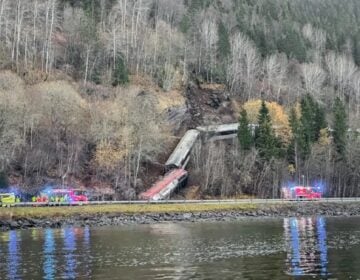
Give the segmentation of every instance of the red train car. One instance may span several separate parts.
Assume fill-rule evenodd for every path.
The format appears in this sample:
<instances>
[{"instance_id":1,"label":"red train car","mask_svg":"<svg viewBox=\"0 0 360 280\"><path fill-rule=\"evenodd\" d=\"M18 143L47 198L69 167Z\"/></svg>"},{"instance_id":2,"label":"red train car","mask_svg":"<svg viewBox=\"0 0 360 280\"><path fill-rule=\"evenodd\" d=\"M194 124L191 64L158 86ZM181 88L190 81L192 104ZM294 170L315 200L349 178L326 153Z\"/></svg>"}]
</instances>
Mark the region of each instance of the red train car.
<instances>
[{"instance_id":1,"label":"red train car","mask_svg":"<svg viewBox=\"0 0 360 280\"><path fill-rule=\"evenodd\" d=\"M155 201L169 198L171 193L178 187L182 185L186 182L188 176L188 172L181 168L177 168L179 169L174 169L166 174L163 178L157 181L151 188L144 192L139 195L139 199L146 200L153 200Z\"/></svg>"}]
</instances>

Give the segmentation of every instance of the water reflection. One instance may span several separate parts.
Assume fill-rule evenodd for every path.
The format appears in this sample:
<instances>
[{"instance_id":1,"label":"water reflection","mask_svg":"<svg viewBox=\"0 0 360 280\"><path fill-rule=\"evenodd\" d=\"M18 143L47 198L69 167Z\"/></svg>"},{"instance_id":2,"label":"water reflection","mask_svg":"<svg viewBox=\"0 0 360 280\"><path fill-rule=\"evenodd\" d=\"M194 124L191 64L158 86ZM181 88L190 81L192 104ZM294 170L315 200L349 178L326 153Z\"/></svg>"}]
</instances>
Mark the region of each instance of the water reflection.
<instances>
[{"instance_id":1,"label":"water reflection","mask_svg":"<svg viewBox=\"0 0 360 280\"><path fill-rule=\"evenodd\" d=\"M311 279L325 278L342 279L357 279L360 274L359 262L360 256L360 218L325 218L261 219L227 222L163 224L92 228L75 228L26 230L7 232L0 232L0 279L19 279L23 280L42 279L140 279L271 279L283 280L294 279ZM287 244L287 253L284 257L284 244Z\"/></svg>"},{"instance_id":2,"label":"water reflection","mask_svg":"<svg viewBox=\"0 0 360 280\"><path fill-rule=\"evenodd\" d=\"M69 227L62 229L35 229L24 231L16 231L0 232L0 279L56 279L60 278L67 279L88 279L92 273L91 258L91 232L88 227L82 228Z\"/></svg>"},{"instance_id":3,"label":"water reflection","mask_svg":"<svg viewBox=\"0 0 360 280\"><path fill-rule=\"evenodd\" d=\"M75 268L76 270L76 260L74 254L74 253L76 249L76 242L75 229L73 228L65 228L63 231L64 244L64 248L63 248L65 255L65 261L66 265L64 273L64 278L67 279L75 279L76 277Z\"/></svg>"},{"instance_id":4,"label":"water reflection","mask_svg":"<svg viewBox=\"0 0 360 280\"><path fill-rule=\"evenodd\" d=\"M56 262L55 257L55 248L54 231L51 229L47 229L45 230L44 243L44 250L43 248L44 254L44 263L43 265L44 279L50 279L48 280L54 279L55 275Z\"/></svg>"},{"instance_id":5,"label":"water reflection","mask_svg":"<svg viewBox=\"0 0 360 280\"><path fill-rule=\"evenodd\" d=\"M91 267L90 262L91 264L91 259L90 240L91 240L90 229L89 227L86 227L80 232L80 236L83 236L83 240L84 260L83 266L84 276L90 277L92 273L91 272Z\"/></svg>"},{"instance_id":6,"label":"water reflection","mask_svg":"<svg viewBox=\"0 0 360 280\"><path fill-rule=\"evenodd\" d=\"M327 265L328 261L327 248L326 238L327 236L326 232L325 221L323 217L319 217L317 220L317 226L318 232L317 230L318 236L318 242L320 255L321 275L327 275Z\"/></svg>"},{"instance_id":7,"label":"water reflection","mask_svg":"<svg viewBox=\"0 0 360 280\"><path fill-rule=\"evenodd\" d=\"M287 244L287 258L286 262L287 266L287 274L294 276L309 275L319 275L324 276L328 275L327 265L328 261L326 237L327 239L326 224L323 217L318 217L316 218L284 218L284 233Z\"/></svg>"},{"instance_id":8,"label":"water reflection","mask_svg":"<svg viewBox=\"0 0 360 280\"><path fill-rule=\"evenodd\" d=\"M14 231L10 231L8 234L8 262L7 260L8 268L8 275L10 280L14 279L20 279L19 271L20 265L21 260L19 252L19 239L18 232Z\"/></svg>"}]
</instances>

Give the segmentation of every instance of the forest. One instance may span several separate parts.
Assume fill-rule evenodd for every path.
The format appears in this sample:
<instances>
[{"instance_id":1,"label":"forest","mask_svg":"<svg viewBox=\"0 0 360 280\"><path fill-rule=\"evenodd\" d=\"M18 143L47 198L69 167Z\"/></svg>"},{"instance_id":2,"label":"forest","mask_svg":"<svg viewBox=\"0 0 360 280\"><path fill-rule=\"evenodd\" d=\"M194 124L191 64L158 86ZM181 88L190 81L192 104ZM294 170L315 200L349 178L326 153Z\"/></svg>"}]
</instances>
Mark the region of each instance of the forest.
<instances>
[{"instance_id":1,"label":"forest","mask_svg":"<svg viewBox=\"0 0 360 280\"><path fill-rule=\"evenodd\" d=\"M308 184L320 183L326 186L326 196L358 196L360 192L360 3L356 0L148 0L0 0L0 188L15 185L31 190L49 184L94 185L115 190L119 198L132 199L161 175L162 164L184 132L193 126L225 122L239 122L239 137L231 143L199 143L193 152L189 192L185 196L202 197L231 197L245 195L264 197L277 197L281 186L290 182L297 182L305 175ZM246 124L257 124L257 130L251 132Z\"/></svg>"}]
</instances>

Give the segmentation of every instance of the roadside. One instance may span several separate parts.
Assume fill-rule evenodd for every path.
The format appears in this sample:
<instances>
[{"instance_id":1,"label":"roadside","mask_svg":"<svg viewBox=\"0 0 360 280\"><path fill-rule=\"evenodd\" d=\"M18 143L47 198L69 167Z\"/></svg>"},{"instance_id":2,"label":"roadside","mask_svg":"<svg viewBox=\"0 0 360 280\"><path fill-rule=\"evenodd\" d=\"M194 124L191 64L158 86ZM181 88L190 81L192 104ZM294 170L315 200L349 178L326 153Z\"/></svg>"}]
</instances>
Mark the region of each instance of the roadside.
<instances>
[{"instance_id":1,"label":"roadside","mask_svg":"<svg viewBox=\"0 0 360 280\"><path fill-rule=\"evenodd\" d=\"M37 228L56 228L66 226L100 226L138 224L148 224L166 222L190 222L213 221L228 221L240 219L248 217L282 217L305 216L321 215L322 216L360 216L360 203L356 202L345 202L341 203L329 202L319 202L315 203L303 202L297 203L267 204L253 204L249 203L229 204L169 204L117 205L91 205L83 206L51 207L0 208L0 230L4 231L16 229Z\"/></svg>"}]
</instances>

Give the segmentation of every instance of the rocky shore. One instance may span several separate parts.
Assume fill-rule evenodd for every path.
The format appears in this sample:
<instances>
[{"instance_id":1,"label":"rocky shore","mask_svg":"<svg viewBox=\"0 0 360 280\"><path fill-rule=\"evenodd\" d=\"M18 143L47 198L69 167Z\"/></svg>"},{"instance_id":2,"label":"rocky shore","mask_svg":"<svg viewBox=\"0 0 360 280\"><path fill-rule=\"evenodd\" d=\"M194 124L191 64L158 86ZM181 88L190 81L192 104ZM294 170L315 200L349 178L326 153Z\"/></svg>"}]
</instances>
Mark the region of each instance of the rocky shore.
<instances>
[{"instance_id":1,"label":"rocky shore","mask_svg":"<svg viewBox=\"0 0 360 280\"><path fill-rule=\"evenodd\" d=\"M232 221L249 217L286 217L319 215L324 216L360 216L360 203L301 203L297 204L261 205L256 205L256 208L247 210L208 211L200 212L184 212L178 213L174 212L127 214L122 213L110 214L102 213L90 215L77 215L68 217L34 218L15 218L0 218L0 231L5 231L18 229L37 228L58 228L66 226L76 226L80 227L89 226L117 226L135 224L150 224L166 222L192 222L215 221Z\"/></svg>"}]
</instances>

